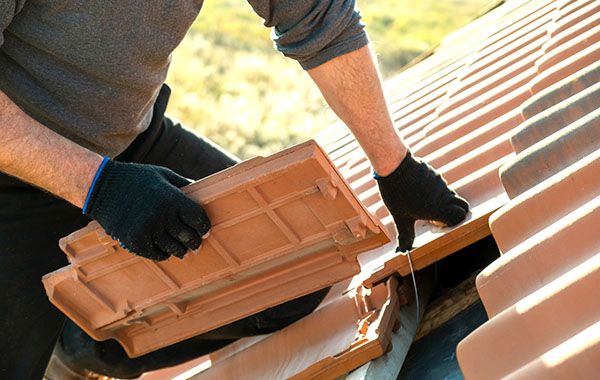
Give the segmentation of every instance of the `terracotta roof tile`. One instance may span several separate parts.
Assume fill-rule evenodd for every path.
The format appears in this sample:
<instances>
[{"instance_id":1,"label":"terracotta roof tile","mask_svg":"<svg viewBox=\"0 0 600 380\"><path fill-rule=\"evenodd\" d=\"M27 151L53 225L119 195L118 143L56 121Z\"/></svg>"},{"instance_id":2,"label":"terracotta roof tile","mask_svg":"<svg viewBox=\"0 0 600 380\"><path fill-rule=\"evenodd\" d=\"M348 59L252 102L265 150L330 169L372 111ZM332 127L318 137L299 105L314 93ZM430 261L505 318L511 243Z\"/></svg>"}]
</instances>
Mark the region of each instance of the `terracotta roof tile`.
<instances>
[{"instance_id":1,"label":"terracotta roof tile","mask_svg":"<svg viewBox=\"0 0 600 380\"><path fill-rule=\"evenodd\" d=\"M198 251L187 255L183 260L174 259L158 263L130 254L113 241L96 222L60 241L61 245L72 265L44 277L44 284L52 302L97 340L116 338L132 357L140 355L223 325L283 302L317 290L352 276L360 271L357 254L386 243L389 239L376 220L366 211L315 142L307 142L266 158L255 158L184 188L187 195L203 205L212 222L211 234Z\"/></svg>"},{"instance_id":2,"label":"terracotta roof tile","mask_svg":"<svg viewBox=\"0 0 600 380\"><path fill-rule=\"evenodd\" d=\"M598 248L597 235L587 230L592 230L590 223L597 223L600 212L598 208L598 199L594 198L558 220L551 220L546 227L528 237L506 253L499 259L483 271L477 281L480 296L490 316L494 316L564 272L581 261L596 253Z\"/></svg>"},{"instance_id":3,"label":"terracotta roof tile","mask_svg":"<svg viewBox=\"0 0 600 380\"><path fill-rule=\"evenodd\" d=\"M600 321L591 326L586 328L576 335L543 354L538 358L505 377L506 380L529 379L559 380L576 378L581 379L589 378L595 373L589 370L596 367L598 358L600 355Z\"/></svg>"},{"instance_id":4,"label":"terracotta roof tile","mask_svg":"<svg viewBox=\"0 0 600 380\"><path fill-rule=\"evenodd\" d=\"M529 237L539 232L547 225L548 221L553 221L566 215L572 210L580 207L596 196L600 194L600 186L597 180L597 173L600 173L600 151L597 150L589 155L548 179L543 181L511 200L510 204L502 208L490 218L490 228L497 241L500 251L505 253Z\"/></svg>"},{"instance_id":5,"label":"terracotta roof tile","mask_svg":"<svg viewBox=\"0 0 600 380\"><path fill-rule=\"evenodd\" d=\"M522 105L521 110L524 120L529 119L547 109L555 105L600 81L600 63L595 63L577 72L555 84L552 88L546 90L539 93L534 97ZM524 148L512 144L516 152L520 152Z\"/></svg>"},{"instance_id":6,"label":"terracotta roof tile","mask_svg":"<svg viewBox=\"0 0 600 380\"><path fill-rule=\"evenodd\" d=\"M515 131L511 137L511 144L515 152L520 154L542 140L547 138L567 126L593 112L600 107L600 84L596 84L591 87L568 99L557 103L548 109L534 116L525 122Z\"/></svg>"},{"instance_id":7,"label":"terracotta roof tile","mask_svg":"<svg viewBox=\"0 0 600 380\"><path fill-rule=\"evenodd\" d=\"M539 75L530 82L530 91L535 94L540 92L550 86L576 72L600 60L600 43L595 43L586 47L580 51L572 55L565 54L561 57L561 61L557 62L554 66L547 68L546 70L540 71Z\"/></svg>"},{"instance_id":8,"label":"terracotta roof tile","mask_svg":"<svg viewBox=\"0 0 600 380\"><path fill-rule=\"evenodd\" d=\"M574 268L550 281L544 286L523 298L497 315L472 333L459 344L457 351L461 367L466 379L497 379L505 376L536 359L598 321L600 317L600 299L597 295L596 291L600 285L600 252ZM591 373L588 367L587 376L597 372L597 362L595 370ZM517 280L510 277L510 281Z\"/></svg>"},{"instance_id":9,"label":"terracotta roof tile","mask_svg":"<svg viewBox=\"0 0 600 380\"><path fill-rule=\"evenodd\" d=\"M600 136L600 108L574 121L563 128L543 139L518 154L515 160L502 167L500 173L501 179L508 195L512 198L538 183L549 177L557 171L562 169L582 158L596 149ZM529 125L534 130L531 134L536 134L534 123ZM581 114L583 110L579 110L574 115Z\"/></svg>"}]
</instances>

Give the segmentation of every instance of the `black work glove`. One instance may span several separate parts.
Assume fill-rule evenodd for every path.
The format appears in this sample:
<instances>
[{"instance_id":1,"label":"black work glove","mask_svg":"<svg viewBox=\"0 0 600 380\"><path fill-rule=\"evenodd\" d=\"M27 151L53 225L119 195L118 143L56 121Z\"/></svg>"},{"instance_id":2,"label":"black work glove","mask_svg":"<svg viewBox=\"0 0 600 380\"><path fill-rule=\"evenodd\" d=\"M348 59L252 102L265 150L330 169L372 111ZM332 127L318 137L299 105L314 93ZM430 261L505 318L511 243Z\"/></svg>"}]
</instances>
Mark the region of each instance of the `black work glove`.
<instances>
[{"instance_id":1,"label":"black work glove","mask_svg":"<svg viewBox=\"0 0 600 380\"><path fill-rule=\"evenodd\" d=\"M398 251L407 251L411 249L415 237L414 224L416 220L427 220L438 221L450 226L460 223L465 217L469 209L469 205L467 201L448 188L444 179L430 166L419 159L414 158L409 151L405 158L394 172L385 177L375 176L383 200L394 219L398 234Z\"/></svg>"},{"instance_id":2,"label":"black work glove","mask_svg":"<svg viewBox=\"0 0 600 380\"><path fill-rule=\"evenodd\" d=\"M101 166L91 187L83 212L97 221L109 235L132 253L157 261L167 260L171 255L181 258L190 250L197 249L201 244L201 237L207 233L210 228L210 222L203 208L187 197L179 188L190 183L190 180L180 176L169 169L152 165L116 162L108 160Z\"/></svg>"}]
</instances>

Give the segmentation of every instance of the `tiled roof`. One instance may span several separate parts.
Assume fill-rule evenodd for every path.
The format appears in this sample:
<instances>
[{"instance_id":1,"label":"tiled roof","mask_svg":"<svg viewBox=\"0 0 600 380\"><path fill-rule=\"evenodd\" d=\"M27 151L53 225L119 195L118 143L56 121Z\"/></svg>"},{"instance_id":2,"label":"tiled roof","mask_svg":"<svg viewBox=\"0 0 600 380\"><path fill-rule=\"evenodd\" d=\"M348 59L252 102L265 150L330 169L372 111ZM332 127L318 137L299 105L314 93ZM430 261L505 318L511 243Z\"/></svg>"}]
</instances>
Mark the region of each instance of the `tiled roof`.
<instances>
[{"instance_id":1,"label":"tiled roof","mask_svg":"<svg viewBox=\"0 0 600 380\"><path fill-rule=\"evenodd\" d=\"M416 269L421 268L489 233L488 216L493 213L491 229L504 255L478 277L479 292L492 319L462 343L459 358L467 379L498 378L513 371L496 371L499 367L516 369L530 362L527 371L546 371L540 378L565 378L549 369L541 355L561 345L546 355L560 363L571 360L583 366L580 373L572 369L569 378L586 378L595 363L589 359L597 356L597 298L594 291L595 262L588 261L596 252L595 189L600 189L594 157L597 138L594 127L596 119L595 64L598 60L597 26L599 1L509 0L447 38L431 55L386 83L392 114L398 129L413 151L440 170L451 186L471 202L472 212L464 223L452 229L440 228L420 222L412 256ZM348 130L340 122L327 128L316 137L365 205L392 230L393 223L378 194L366 157ZM404 275L410 273L406 254L392 252L395 244L391 244L359 257L364 271L355 278L354 283L373 283L396 271ZM528 296L540 286L540 272L553 266L548 282L572 268L576 271L538 296L536 302ZM567 167L573 172L559 174L563 181L542 180ZM292 357L273 361L284 367L296 359ZM553 222L566 215L570 216L561 227ZM269 347L266 340L257 344L257 349ZM236 366L233 358L219 365ZM534 148L537 142L557 131L558 135L551 136ZM564 347L572 347L572 354L563 355ZM291 334L291 330L283 329L278 335ZM522 253L536 251L535 258ZM240 352L235 360L240 360L246 353ZM574 184L575 179L586 185Z\"/></svg>"},{"instance_id":2,"label":"tiled roof","mask_svg":"<svg viewBox=\"0 0 600 380\"><path fill-rule=\"evenodd\" d=\"M467 337L458 347L458 359L466 379L591 379L597 377L600 353L600 298L596 293L600 282L600 238L597 227L600 211L600 101L600 2L594 1L553 1L552 20L546 27L547 33L542 55L536 61L536 76L530 80L531 98L519 106L523 121L509 133L510 147L517 154L502 166L499 175L511 201L491 216L490 223L491 231L503 255L478 275L477 288L490 320Z\"/></svg>"},{"instance_id":3,"label":"tiled roof","mask_svg":"<svg viewBox=\"0 0 600 380\"><path fill-rule=\"evenodd\" d=\"M445 39L431 54L385 83L395 124L415 155L424 158L442 173L452 188L468 199L472 207L466 220L454 228L440 228L421 221L417 226L417 237L411 255L413 267L419 270L492 232L503 255L480 274L477 280L478 292L491 319L459 344L458 359L466 379L583 379L594 378L600 358L600 298L595 294L600 284L600 240L597 227L600 221L600 99L600 0L507 0ZM336 122L316 137L367 209L377 216L393 235L393 222L380 198L365 155L344 125ZM395 252L393 242L358 256L362 270L313 315L306 321L335 321L335 305L364 285L370 286L394 273L410 274L409 256ZM239 374L257 362L256 352L277 352L277 347L296 347L276 342L309 339L293 325L241 351L214 354L213 368L197 376ZM283 377L305 378L326 357L317 355L306 361L304 354L283 350L252 374L265 379L283 368L295 368ZM331 335L323 333L311 347L335 347L326 354L336 359L338 338L332 324ZM353 351L360 361L349 360L344 368L350 370L371 357L367 352ZM362 319L360 312L349 325L357 326Z\"/></svg>"}]
</instances>

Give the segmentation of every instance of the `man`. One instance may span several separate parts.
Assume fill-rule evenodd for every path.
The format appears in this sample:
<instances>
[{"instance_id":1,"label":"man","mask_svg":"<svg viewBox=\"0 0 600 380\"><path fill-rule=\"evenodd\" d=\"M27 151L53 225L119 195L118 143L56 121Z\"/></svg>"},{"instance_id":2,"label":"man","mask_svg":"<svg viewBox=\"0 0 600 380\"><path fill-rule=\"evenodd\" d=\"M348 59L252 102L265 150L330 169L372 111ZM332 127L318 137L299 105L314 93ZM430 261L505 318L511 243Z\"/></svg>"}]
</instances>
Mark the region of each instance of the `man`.
<instances>
[{"instance_id":1,"label":"man","mask_svg":"<svg viewBox=\"0 0 600 380\"><path fill-rule=\"evenodd\" d=\"M238 160L164 115L169 89L163 85L173 48L177 46L200 11L202 1L116 0L91 1L75 0L5 0L0 5L0 172L0 222L1 306L2 314L0 376L4 379L40 379L63 326L64 316L49 304L40 282L41 276L65 265L65 258L55 245L59 238L95 219L130 252L154 260L176 259L199 247L211 224L201 207L190 201L179 189L193 180L235 164ZM250 4L272 30L276 47L285 55L298 61L318 86L331 107L351 129L373 165L384 202L393 214L399 234L399 249L410 250L414 236L414 220L429 219L452 225L464 219L469 204L447 188L441 177L427 165L413 158L393 127L381 87L381 83L358 12L352 0L298 1L250 0ZM287 303L179 344L130 361L113 341L94 343L69 322L57 347L70 367L87 368L110 376L131 377L147 370L173 364L212 351L240 337L273 331L297 320L314 309L327 292L321 291Z\"/></svg>"}]
</instances>

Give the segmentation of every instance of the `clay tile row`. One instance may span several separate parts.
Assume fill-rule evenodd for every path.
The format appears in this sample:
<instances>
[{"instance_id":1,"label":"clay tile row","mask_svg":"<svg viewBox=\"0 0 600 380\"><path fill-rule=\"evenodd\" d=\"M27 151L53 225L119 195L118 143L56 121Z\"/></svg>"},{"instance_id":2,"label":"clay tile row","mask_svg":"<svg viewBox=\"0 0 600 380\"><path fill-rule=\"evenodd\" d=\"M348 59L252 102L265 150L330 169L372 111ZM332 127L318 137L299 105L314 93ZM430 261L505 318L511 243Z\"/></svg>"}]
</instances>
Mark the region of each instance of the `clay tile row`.
<instances>
[{"instance_id":1,"label":"clay tile row","mask_svg":"<svg viewBox=\"0 0 600 380\"><path fill-rule=\"evenodd\" d=\"M543 56L536 63L539 73L530 83L532 98L521 106L523 121L509 137L516 156L501 168L500 176L511 201L490 217L490 228L503 255L477 277L477 288L490 319L461 342L457 351L458 359L466 379L589 379L596 378L600 353L600 311L596 290L600 283L600 241L595 227L600 220L600 153L598 148L600 107L598 100L600 85L598 45L598 1L564 1L557 8Z\"/></svg>"}]
</instances>

